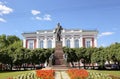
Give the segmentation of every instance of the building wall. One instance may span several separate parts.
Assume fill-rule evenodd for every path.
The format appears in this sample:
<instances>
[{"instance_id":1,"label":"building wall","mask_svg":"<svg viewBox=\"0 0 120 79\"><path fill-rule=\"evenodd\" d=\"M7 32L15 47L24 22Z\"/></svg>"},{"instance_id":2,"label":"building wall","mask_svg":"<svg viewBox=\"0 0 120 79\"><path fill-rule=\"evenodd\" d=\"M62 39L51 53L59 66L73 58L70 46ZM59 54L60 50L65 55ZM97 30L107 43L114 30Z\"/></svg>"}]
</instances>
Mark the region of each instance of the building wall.
<instances>
[{"instance_id":1,"label":"building wall","mask_svg":"<svg viewBox=\"0 0 120 79\"><path fill-rule=\"evenodd\" d=\"M63 30L61 36L62 34L61 38L61 42L62 40L63 47L66 46L71 47L69 48L88 47L97 47L97 31L91 31L75 30ZM54 30L42 30L32 33L23 33L24 38L23 43L23 47L32 49L39 48L55 48L55 46L56 38L54 34Z\"/></svg>"}]
</instances>

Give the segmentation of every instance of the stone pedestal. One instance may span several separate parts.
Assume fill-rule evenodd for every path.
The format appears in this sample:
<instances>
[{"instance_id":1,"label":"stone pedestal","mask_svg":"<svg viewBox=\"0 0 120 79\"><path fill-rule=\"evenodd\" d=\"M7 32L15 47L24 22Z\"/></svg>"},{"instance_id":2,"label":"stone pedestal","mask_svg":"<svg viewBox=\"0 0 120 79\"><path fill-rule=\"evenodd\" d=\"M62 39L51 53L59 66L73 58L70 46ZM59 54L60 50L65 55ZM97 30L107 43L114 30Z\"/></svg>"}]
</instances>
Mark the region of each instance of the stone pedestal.
<instances>
[{"instance_id":1,"label":"stone pedestal","mask_svg":"<svg viewBox=\"0 0 120 79\"><path fill-rule=\"evenodd\" d=\"M64 55L63 51L62 46L62 41L56 41L56 45L54 55L55 61L55 65L63 65L64 64L63 53Z\"/></svg>"}]
</instances>

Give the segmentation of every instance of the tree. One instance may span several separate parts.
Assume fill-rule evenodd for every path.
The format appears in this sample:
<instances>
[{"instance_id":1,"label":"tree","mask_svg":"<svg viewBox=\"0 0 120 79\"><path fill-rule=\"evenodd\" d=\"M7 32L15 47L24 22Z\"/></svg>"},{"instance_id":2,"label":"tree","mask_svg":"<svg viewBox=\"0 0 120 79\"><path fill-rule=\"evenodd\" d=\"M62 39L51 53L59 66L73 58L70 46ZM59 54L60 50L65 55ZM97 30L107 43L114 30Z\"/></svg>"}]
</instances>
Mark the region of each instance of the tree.
<instances>
[{"instance_id":1,"label":"tree","mask_svg":"<svg viewBox=\"0 0 120 79\"><path fill-rule=\"evenodd\" d=\"M3 66L4 64L4 68L2 69L7 70L10 68L6 67L8 66L6 65L11 63L11 58L8 53L8 49L2 49L0 52L0 61L2 64Z\"/></svg>"},{"instance_id":2,"label":"tree","mask_svg":"<svg viewBox=\"0 0 120 79\"><path fill-rule=\"evenodd\" d=\"M86 48L85 57L86 63L89 64L90 67L91 61L91 57L93 53L97 51L97 48Z\"/></svg>"},{"instance_id":3,"label":"tree","mask_svg":"<svg viewBox=\"0 0 120 79\"><path fill-rule=\"evenodd\" d=\"M7 47L15 42L20 41L20 40L17 36L11 35L7 36L4 34L2 35L0 35L0 48L7 48Z\"/></svg>"},{"instance_id":4,"label":"tree","mask_svg":"<svg viewBox=\"0 0 120 79\"><path fill-rule=\"evenodd\" d=\"M7 36L3 34L3 35L0 36L0 48L3 48L8 46L9 44L7 40Z\"/></svg>"},{"instance_id":5,"label":"tree","mask_svg":"<svg viewBox=\"0 0 120 79\"><path fill-rule=\"evenodd\" d=\"M22 65L25 71L26 66L27 68L26 64L30 63L29 59L30 60L29 56L30 58L30 50L22 47L21 48L17 48L17 49L14 54L14 62L12 62L16 65L19 65L21 67Z\"/></svg>"},{"instance_id":6,"label":"tree","mask_svg":"<svg viewBox=\"0 0 120 79\"><path fill-rule=\"evenodd\" d=\"M45 52L43 52L45 57L45 60L48 66L49 61L49 57L54 53L54 49L50 48L52 49L44 49Z\"/></svg>"},{"instance_id":7,"label":"tree","mask_svg":"<svg viewBox=\"0 0 120 79\"><path fill-rule=\"evenodd\" d=\"M13 35L9 35L8 37L7 35L7 40L9 44L10 45L14 43L15 42L20 41L20 38L16 37L18 36Z\"/></svg>"},{"instance_id":8,"label":"tree","mask_svg":"<svg viewBox=\"0 0 120 79\"><path fill-rule=\"evenodd\" d=\"M99 47L101 48L98 48L98 50L92 54L91 58L91 62L94 63L98 63L99 64L99 68L102 69L104 69L104 64L106 61L106 57L105 53L106 53L104 48L103 47Z\"/></svg>"},{"instance_id":9,"label":"tree","mask_svg":"<svg viewBox=\"0 0 120 79\"><path fill-rule=\"evenodd\" d=\"M7 36L3 34L3 35L0 36L0 43L1 53L3 53L2 56L4 57L6 54L6 58L4 58L3 62L1 59L3 65L4 64L9 64L11 68L10 69L12 70L13 63L14 61L14 56L15 58L14 54L16 49L20 47L22 47L22 43L18 37L10 35L11 36ZM8 60L6 61L7 63L4 62L4 60ZM1 56L1 58L2 58L2 57Z\"/></svg>"},{"instance_id":10,"label":"tree","mask_svg":"<svg viewBox=\"0 0 120 79\"><path fill-rule=\"evenodd\" d=\"M118 64L120 68L120 43L113 43L115 44L111 44L108 48L109 52L109 57L110 61L113 61L115 63L113 64Z\"/></svg>"},{"instance_id":11,"label":"tree","mask_svg":"<svg viewBox=\"0 0 120 79\"><path fill-rule=\"evenodd\" d=\"M77 58L79 69L80 67L80 60L84 57L85 49L86 48L76 48L75 51Z\"/></svg>"},{"instance_id":12,"label":"tree","mask_svg":"<svg viewBox=\"0 0 120 79\"><path fill-rule=\"evenodd\" d=\"M75 54L75 49L71 48L68 48L64 47L63 49L64 53L66 53L68 57L67 60L67 62L70 62L74 68L74 63L72 62L76 62L78 60L77 57L76 52Z\"/></svg>"}]
</instances>

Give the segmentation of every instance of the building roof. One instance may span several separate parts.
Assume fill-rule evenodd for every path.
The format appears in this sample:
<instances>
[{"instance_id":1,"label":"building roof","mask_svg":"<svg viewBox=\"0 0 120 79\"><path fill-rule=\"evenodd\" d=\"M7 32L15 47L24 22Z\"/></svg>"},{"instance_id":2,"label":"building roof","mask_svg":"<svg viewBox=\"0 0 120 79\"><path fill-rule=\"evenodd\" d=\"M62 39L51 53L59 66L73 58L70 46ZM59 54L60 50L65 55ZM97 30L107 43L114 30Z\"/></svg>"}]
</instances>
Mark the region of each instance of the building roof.
<instances>
[{"instance_id":1,"label":"building roof","mask_svg":"<svg viewBox=\"0 0 120 79\"><path fill-rule=\"evenodd\" d=\"M38 30L35 32L26 32L22 33L23 36L28 35L33 35L46 33L54 33L54 29L52 30ZM85 33L89 32L98 33L98 30L87 30L75 29L63 29L64 32L85 32Z\"/></svg>"}]
</instances>

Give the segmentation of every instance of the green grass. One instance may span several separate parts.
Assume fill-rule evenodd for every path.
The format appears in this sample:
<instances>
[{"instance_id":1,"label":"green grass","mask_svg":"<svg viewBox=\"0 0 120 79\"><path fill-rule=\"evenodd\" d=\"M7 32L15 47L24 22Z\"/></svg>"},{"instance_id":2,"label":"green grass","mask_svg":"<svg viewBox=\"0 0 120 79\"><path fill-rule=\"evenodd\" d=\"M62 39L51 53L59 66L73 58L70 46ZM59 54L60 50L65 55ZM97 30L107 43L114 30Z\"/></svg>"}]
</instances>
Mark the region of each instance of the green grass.
<instances>
[{"instance_id":1,"label":"green grass","mask_svg":"<svg viewBox=\"0 0 120 79\"><path fill-rule=\"evenodd\" d=\"M92 72L103 73L115 76L120 77L120 70L89 70L87 71Z\"/></svg>"},{"instance_id":2,"label":"green grass","mask_svg":"<svg viewBox=\"0 0 120 79\"><path fill-rule=\"evenodd\" d=\"M9 72L6 71L4 72L0 72L0 79L6 79L10 77L16 76L22 74L32 72L30 71L7 71Z\"/></svg>"},{"instance_id":3,"label":"green grass","mask_svg":"<svg viewBox=\"0 0 120 79\"><path fill-rule=\"evenodd\" d=\"M7 79L7 78L19 75L26 73L32 72L30 71L9 71L7 72L0 72L0 79ZM119 77L120 77L120 71L114 70L87 70L90 72L95 72L100 73L113 75ZM33 71L33 70L32 69L32 71Z\"/></svg>"}]
</instances>

